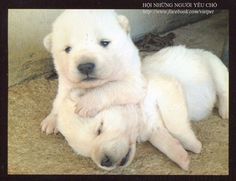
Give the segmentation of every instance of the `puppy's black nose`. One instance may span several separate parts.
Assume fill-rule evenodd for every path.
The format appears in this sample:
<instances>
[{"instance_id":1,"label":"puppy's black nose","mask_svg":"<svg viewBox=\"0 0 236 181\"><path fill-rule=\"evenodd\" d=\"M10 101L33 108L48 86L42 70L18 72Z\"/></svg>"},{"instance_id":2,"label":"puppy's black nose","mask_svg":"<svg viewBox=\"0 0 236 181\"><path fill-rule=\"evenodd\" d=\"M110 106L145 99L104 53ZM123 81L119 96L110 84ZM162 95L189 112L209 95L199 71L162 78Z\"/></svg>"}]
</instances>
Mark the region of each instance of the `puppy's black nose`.
<instances>
[{"instance_id":1,"label":"puppy's black nose","mask_svg":"<svg viewBox=\"0 0 236 181\"><path fill-rule=\"evenodd\" d=\"M110 158L111 157L109 157L106 155L105 155L101 162L101 166L110 167L114 164L112 162Z\"/></svg>"},{"instance_id":2,"label":"puppy's black nose","mask_svg":"<svg viewBox=\"0 0 236 181\"><path fill-rule=\"evenodd\" d=\"M93 63L86 63L84 64L79 64L79 66L77 68L79 71L80 72L83 74L87 75L93 72L94 68L95 68L95 64Z\"/></svg>"}]
</instances>

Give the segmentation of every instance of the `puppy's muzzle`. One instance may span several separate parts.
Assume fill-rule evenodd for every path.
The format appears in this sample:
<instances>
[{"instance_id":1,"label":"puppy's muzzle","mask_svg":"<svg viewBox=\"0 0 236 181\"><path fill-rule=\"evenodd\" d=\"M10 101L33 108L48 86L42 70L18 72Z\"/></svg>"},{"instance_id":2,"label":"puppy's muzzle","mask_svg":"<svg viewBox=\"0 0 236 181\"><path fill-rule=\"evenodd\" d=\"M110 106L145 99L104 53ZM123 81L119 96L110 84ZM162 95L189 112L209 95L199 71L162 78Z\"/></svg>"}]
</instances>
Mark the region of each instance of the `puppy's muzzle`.
<instances>
[{"instance_id":1,"label":"puppy's muzzle","mask_svg":"<svg viewBox=\"0 0 236 181\"><path fill-rule=\"evenodd\" d=\"M93 72L95 68L95 64L93 63L86 63L82 64L79 64L79 66L77 68L79 72L85 75L88 75L92 73Z\"/></svg>"},{"instance_id":2,"label":"puppy's muzzle","mask_svg":"<svg viewBox=\"0 0 236 181\"><path fill-rule=\"evenodd\" d=\"M111 167L115 165L116 163L112 159L112 157L105 154L105 155L101 161L101 166L107 167ZM129 150L126 154L121 160L119 164L118 162L118 166L123 166L128 162L131 150L130 148Z\"/></svg>"}]
</instances>

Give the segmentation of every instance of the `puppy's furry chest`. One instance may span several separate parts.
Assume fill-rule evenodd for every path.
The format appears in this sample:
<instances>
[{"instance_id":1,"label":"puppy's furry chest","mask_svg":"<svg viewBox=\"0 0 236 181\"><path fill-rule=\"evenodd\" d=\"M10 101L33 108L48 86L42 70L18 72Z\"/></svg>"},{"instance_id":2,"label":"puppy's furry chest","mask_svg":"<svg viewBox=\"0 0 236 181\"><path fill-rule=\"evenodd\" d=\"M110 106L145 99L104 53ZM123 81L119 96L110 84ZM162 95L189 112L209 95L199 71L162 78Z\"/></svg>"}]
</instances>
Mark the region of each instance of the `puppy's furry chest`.
<instances>
[{"instance_id":1,"label":"puppy's furry chest","mask_svg":"<svg viewBox=\"0 0 236 181\"><path fill-rule=\"evenodd\" d=\"M138 137L137 138L137 142L143 142L148 141L154 129L157 128L160 123L161 120L159 110L157 106L156 105L155 99L149 94L150 95L146 95L144 99L139 105L140 109L139 110L140 114L139 129Z\"/></svg>"}]
</instances>

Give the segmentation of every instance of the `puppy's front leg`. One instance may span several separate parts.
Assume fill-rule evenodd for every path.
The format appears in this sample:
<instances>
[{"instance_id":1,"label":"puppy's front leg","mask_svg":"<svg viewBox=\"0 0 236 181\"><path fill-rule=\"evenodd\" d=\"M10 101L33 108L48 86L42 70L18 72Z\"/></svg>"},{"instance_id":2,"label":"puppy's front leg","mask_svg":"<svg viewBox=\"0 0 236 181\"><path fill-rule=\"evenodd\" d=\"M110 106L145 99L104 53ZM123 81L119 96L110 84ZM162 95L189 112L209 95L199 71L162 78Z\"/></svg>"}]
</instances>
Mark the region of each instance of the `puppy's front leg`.
<instances>
[{"instance_id":1,"label":"puppy's front leg","mask_svg":"<svg viewBox=\"0 0 236 181\"><path fill-rule=\"evenodd\" d=\"M55 114L53 108L52 110L48 116L42 121L40 125L41 127L41 131L46 133L47 135L52 133L56 133L54 134L58 133L58 130L56 126L57 116L56 112Z\"/></svg>"},{"instance_id":2,"label":"puppy's front leg","mask_svg":"<svg viewBox=\"0 0 236 181\"><path fill-rule=\"evenodd\" d=\"M48 136L48 134L55 133L55 135L58 131L57 126L57 117L59 105L63 104L62 103L62 102L67 94L68 90L67 91L61 82L63 82L59 80L58 91L58 92L55 99L54 98L53 107L49 115L42 121L40 125L41 127L42 132L45 132Z\"/></svg>"},{"instance_id":3,"label":"puppy's front leg","mask_svg":"<svg viewBox=\"0 0 236 181\"><path fill-rule=\"evenodd\" d=\"M138 82L135 84L134 82L124 81L116 81L114 82L110 82L104 85L105 86L98 87L95 89L90 90L87 92L82 96L77 99L77 103L75 112L80 116L83 117L91 117L95 116L98 112L112 105L137 104L143 97L144 93L143 85Z\"/></svg>"}]
</instances>

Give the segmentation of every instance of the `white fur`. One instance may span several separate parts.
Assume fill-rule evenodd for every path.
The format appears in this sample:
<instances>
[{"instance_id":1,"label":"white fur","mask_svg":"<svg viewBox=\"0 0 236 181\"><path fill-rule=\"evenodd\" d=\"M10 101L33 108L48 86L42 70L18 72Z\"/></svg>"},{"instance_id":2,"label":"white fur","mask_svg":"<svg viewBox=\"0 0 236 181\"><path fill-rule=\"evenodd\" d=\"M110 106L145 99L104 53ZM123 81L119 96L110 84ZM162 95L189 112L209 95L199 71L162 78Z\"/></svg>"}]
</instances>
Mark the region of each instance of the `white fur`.
<instances>
[{"instance_id":1,"label":"white fur","mask_svg":"<svg viewBox=\"0 0 236 181\"><path fill-rule=\"evenodd\" d=\"M179 46L164 49L152 56L145 58L141 73L140 60L137 49L132 42L129 34L130 28L126 17L116 15L114 11L102 10L66 10L54 23L52 33L46 37L44 43L46 48L52 52L56 69L59 76L58 94L55 99L51 113L41 124L42 130L48 134L59 131L63 134L71 147L79 154L90 157L99 167L109 170L120 166L125 157L129 155L123 166L129 165L134 158L136 145L136 141L150 141L155 147L159 149L182 168L188 170L190 159L185 149L197 153L201 151L202 144L195 136L190 126L189 117L193 120L204 119L211 111L217 96L219 97L219 113L224 118L228 118L228 72L219 59L210 53L202 50L194 50ZM96 63L96 81L89 82L83 81L83 76L75 69L78 65L88 59ZM106 50L97 43L102 37L111 40L111 45ZM112 159L112 165L108 167L101 164L102 160L107 156ZM64 48L69 45L73 47L70 54L65 53Z\"/></svg>"},{"instance_id":2,"label":"white fur","mask_svg":"<svg viewBox=\"0 0 236 181\"><path fill-rule=\"evenodd\" d=\"M100 111L112 105L121 105L129 103L138 103L144 95L144 89L143 91L144 81L141 72L141 64L137 49L132 42L130 37L123 28L125 28L124 17L120 23L118 17L114 11L108 10L67 10L59 16L54 23L52 32L44 39L44 44L48 50L52 53L56 70L59 76L59 81L58 92L53 104L52 111L42 123L42 130L49 134L57 131L55 127L58 108L70 90L75 88L79 89L80 95L80 99L76 106L76 112L83 117L96 115ZM97 65L93 76L97 79L93 81L82 81L86 77L79 73L77 68L80 64L92 62ZM98 42L102 39L107 39L111 41L111 45L106 48L100 46ZM63 50L68 46L72 47L71 53L67 53ZM105 21L109 26L104 26Z\"/></svg>"},{"instance_id":3,"label":"white fur","mask_svg":"<svg viewBox=\"0 0 236 181\"><path fill-rule=\"evenodd\" d=\"M199 49L188 49L183 46L176 46L165 48L151 56L146 57L143 61L143 74L151 74L155 75L157 73L169 76L174 78L178 80L184 89L188 107L189 118L194 121L199 120L205 119L211 112L213 108L217 97L219 101L219 113L223 119L228 119L228 71L227 69L218 57L207 51Z\"/></svg>"}]
</instances>

